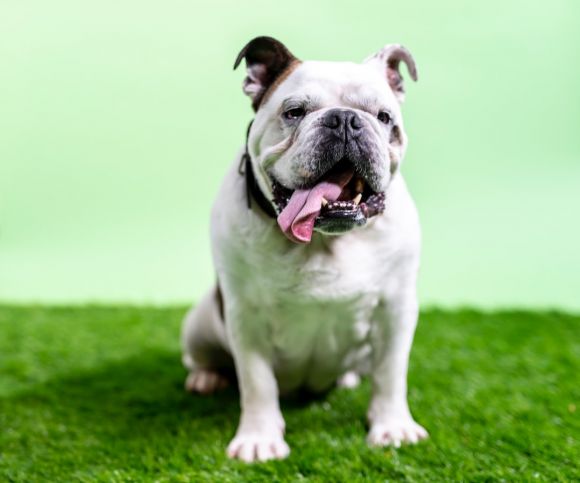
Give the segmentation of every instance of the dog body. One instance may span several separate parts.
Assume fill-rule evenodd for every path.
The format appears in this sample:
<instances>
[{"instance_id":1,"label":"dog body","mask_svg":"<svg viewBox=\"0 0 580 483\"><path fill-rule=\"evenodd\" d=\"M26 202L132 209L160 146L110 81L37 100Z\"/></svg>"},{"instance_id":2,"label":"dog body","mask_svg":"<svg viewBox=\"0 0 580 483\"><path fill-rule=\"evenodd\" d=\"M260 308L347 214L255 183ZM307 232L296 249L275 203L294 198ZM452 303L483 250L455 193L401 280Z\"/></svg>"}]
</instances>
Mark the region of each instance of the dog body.
<instances>
[{"instance_id":1,"label":"dog body","mask_svg":"<svg viewBox=\"0 0 580 483\"><path fill-rule=\"evenodd\" d=\"M374 391L368 412L370 445L397 445L425 438L427 432L412 419L406 400L407 363L418 313L416 286L420 248L420 232L417 212L399 170L406 143L399 105L403 97L398 61L411 62L400 46L388 46L363 64L315 62L298 62L283 45L269 38L259 38L249 43L239 56L245 58L249 72L243 87L258 111L248 136L246 152L241 152L226 175L211 214L211 241L218 283L186 317L183 332L184 362L190 372L185 386L192 391L208 393L226 384L222 370L234 365L240 386L242 413L238 432L228 448L228 455L248 461L285 457L290 451L283 438L284 424L277 395L302 387L323 392L340 379L346 386L355 384L359 375L370 374ZM277 210L278 224L255 204L248 209L247 180L238 170L246 155L258 188Z\"/></svg>"}]
</instances>

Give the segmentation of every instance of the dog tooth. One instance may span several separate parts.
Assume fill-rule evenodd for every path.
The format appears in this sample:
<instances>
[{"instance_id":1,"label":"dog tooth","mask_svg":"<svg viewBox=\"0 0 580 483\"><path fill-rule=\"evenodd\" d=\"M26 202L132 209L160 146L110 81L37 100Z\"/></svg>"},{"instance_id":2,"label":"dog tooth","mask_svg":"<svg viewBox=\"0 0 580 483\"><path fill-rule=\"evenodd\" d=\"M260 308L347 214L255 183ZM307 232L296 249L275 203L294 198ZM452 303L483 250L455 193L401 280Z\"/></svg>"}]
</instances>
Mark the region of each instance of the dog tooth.
<instances>
[{"instance_id":1,"label":"dog tooth","mask_svg":"<svg viewBox=\"0 0 580 483\"><path fill-rule=\"evenodd\" d=\"M357 196L352 200L355 206L357 206L360 202L362 198L362 193L359 192Z\"/></svg>"},{"instance_id":2,"label":"dog tooth","mask_svg":"<svg viewBox=\"0 0 580 483\"><path fill-rule=\"evenodd\" d=\"M329 203L323 196L321 202L322 202L322 206L324 207L327 206Z\"/></svg>"},{"instance_id":3,"label":"dog tooth","mask_svg":"<svg viewBox=\"0 0 580 483\"><path fill-rule=\"evenodd\" d=\"M355 191L360 193L363 191L364 187L364 182L361 178L357 178L355 185Z\"/></svg>"}]
</instances>

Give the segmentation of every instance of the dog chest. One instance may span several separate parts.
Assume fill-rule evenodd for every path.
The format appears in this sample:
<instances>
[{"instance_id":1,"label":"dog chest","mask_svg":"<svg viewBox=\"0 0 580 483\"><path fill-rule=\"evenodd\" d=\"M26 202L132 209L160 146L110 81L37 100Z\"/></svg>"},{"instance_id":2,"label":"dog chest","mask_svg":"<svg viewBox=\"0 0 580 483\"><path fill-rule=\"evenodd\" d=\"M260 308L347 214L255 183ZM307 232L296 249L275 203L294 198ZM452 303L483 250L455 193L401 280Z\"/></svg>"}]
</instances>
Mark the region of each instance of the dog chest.
<instances>
[{"instance_id":1,"label":"dog chest","mask_svg":"<svg viewBox=\"0 0 580 483\"><path fill-rule=\"evenodd\" d=\"M269 314L263 320L261 333L269 339L263 342L271 347L274 368L282 391L289 390L305 385L315 390L323 390L333 383L341 374L359 364L367 346L370 329L370 317L376 301L367 295L362 297L340 300L300 300L280 298L276 306L267 308L264 312Z\"/></svg>"}]
</instances>

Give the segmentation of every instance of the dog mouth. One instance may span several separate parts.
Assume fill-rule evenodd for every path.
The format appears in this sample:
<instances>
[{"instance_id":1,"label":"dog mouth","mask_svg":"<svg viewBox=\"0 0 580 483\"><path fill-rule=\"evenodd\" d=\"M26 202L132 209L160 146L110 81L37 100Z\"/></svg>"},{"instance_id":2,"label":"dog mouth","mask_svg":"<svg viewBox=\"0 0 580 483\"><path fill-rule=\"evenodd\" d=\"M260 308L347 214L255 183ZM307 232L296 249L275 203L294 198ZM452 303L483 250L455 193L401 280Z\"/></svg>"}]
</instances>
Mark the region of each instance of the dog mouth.
<instances>
[{"instance_id":1,"label":"dog mouth","mask_svg":"<svg viewBox=\"0 0 580 483\"><path fill-rule=\"evenodd\" d=\"M361 175L356 172L354 166L347 159L343 159L329 171L322 176L311 188L291 190L285 187L273 179L273 201L277 206L279 214L277 221L284 234L291 240L297 243L310 243L314 230L334 234L343 233L355 227L364 225L368 219L383 212L385 208L385 192L375 192Z\"/></svg>"}]
</instances>

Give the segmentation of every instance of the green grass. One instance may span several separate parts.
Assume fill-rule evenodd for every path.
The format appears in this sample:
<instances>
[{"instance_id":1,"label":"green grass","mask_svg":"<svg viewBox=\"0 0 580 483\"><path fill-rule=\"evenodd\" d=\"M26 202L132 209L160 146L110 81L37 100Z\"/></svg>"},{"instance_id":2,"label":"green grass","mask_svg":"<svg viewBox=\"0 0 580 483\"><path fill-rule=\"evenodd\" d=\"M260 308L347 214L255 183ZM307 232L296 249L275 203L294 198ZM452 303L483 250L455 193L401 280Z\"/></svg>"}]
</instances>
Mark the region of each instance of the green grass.
<instances>
[{"instance_id":1,"label":"green grass","mask_svg":"<svg viewBox=\"0 0 580 483\"><path fill-rule=\"evenodd\" d=\"M289 460L249 466L226 459L224 449L235 430L238 416L237 393L233 389L208 398L190 396L181 389L184 376L178 346L179 323L184 309L86 307L82 308L0 307L0 481L297 481L443 481L571 481L580 479L580 317L553 312L525 312L427 311L422 314L410 367L410 402L416 418L431 431L431 439L415 447L370 450L365 444L365 413L370 390L367 382L355 391L335 390L324 398L306 402L295 399L282 402L287 424L287 440L292 450Z\"/></svg>"}]
</instances>

